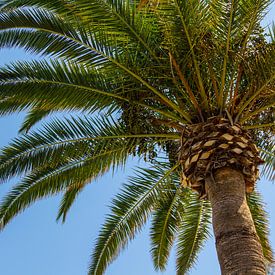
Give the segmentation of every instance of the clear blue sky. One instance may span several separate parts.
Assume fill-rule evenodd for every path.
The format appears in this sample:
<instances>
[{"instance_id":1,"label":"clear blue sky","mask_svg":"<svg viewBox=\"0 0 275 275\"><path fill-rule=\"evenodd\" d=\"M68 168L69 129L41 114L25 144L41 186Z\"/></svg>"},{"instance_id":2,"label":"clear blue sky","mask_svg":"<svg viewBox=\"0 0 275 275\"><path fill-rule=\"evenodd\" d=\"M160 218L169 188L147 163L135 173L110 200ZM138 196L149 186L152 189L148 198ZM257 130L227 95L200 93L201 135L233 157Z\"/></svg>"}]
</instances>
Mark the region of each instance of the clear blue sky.
<instances>
[{"instance_id":1,"label":"clear blue sky","mask_svg":"<svg viewBox=\"0 0 275 275\"><path fill-rule=\"evenodd\" d=\"M101 225L104 221L104 217L108 210L108 205L121 186L121 183L126 182L127 176L131 174L131 168L138 164L136 160L130 160L125 171L121 171L113 176L109 174L89 185L79 197L68 216L67 222L63 225L55 222L60 196L38 202L13 220L0 235L0 274L8 275L87 275L87 268L90 254ZM149 233L148 225L107 270L106 275L136 275L175 274L175 258L173 251L166 272L160 273L155 272L150 258ZM195 268L191 270L190 275L211 275L220 274L213 239L211 238L199 256L198 263ZM258 189L262 192L270 218L272 248L275 248L275 185L262 179L258 184ZM1 133L0 138L0 146L6 145L12 137L16 136L22 117L22 115L0 118ZM13 60L23 59L27 60L33 58L19 50L1 50L0 55L0 66ZM13 182L0 186L0 198L11 188ZM275 4L264 23L268 23L275 19Z\"/></svg>"}]
</instances>

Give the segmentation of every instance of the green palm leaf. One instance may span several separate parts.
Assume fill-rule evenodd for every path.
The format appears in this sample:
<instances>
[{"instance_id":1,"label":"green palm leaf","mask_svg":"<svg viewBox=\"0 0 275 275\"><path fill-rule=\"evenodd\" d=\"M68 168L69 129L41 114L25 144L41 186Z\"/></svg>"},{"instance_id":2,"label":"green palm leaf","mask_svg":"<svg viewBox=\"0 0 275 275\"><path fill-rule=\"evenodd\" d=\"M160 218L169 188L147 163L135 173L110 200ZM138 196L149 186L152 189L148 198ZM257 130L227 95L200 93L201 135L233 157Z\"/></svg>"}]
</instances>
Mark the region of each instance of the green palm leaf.
<instances>
[{"instance_id":1,"label":"green palm leaf","mask_svg":"<svg viewBox=\"0 0 275 275\"><path fill-rule=\"evenodd\" d=\"M70 167L55 167L53 170L50 166L45 168L40 170L34 171L29 176L25 177L22 182L17 184L4 198L1 203L0 208L0 228L3 229L13 217L17 215L34 202L41 198L56 194L63 191L80 178L83 179L88 172L81 168L72 170L65 170Z\"/></svg>"},{"instance_id":2,"label":"green palm leaf","mask_svg":"<svg viewBox=\"0 0 275 275\"><path fill-rule=\"evenodd\" d=\"M57 163L52 162L49 157L43 166L39 165L36 169L33 166L31 173L24 178L22 182L16 185L4 199L0 207L0 223L2 228L16 215L21 212L32 203L41 198L58 193L70 188L71 185L84 184L92 178L100 176L108 171L112 167L114 168L125 164L128 157L135 149L137 145L134 141L128 142L112 142L110 147L109 145L100 143L90 152L84 153L82 151L80 156L71 155L70 157L61 156L63 151L59 151L61 157ZM30 163L27 162L26 166L30 167ZM20 166L16 170L23 169Z\"/></svg>"},{"instance_id":3,"label":"green palm leaf","mask_svg":"<svg viewBox=\"0 0 275 275\"><path fill-rule=\"evenodd\" d=\"M112 43L114 40L114 36L120 40L129 42L129 39L146 51L158 62L158 59L155 52L155 49L159 49L157 40L154 34L157 29L153 19L142 14L136 14L135 5L129 2L117 1L90 1L80 0L77 5L73 5L72 3L59 1L56 2L50 1L46 3L42 1L14 1L2 5L2 10L15 11L25 6L29 6L34 5L43 9L51 10L70 21L80 21L82 25L93 29L98 27L99 23L102 31L103 28L106 32L106 38L109 37L108 41ZM148 23L148 28L143 28L144 24L144 21Z\"/></svg>"},{"instance_id":4,"label":"green palm leaf","mask_svg":"<svg viewBox=\"0 0 275 275\"><path fill-rule=\"evenodd\" d=\"M53 110L48 110L40 109L37 107L32 109L31 109L26 116L19 131L19 132L23 133L27 133L30 129L40 121L51 114L52 112L53 114Z\"/></svg>"},{"instance_id":5,"label":"green palm leaf","mask_svg":"<svg viewBox=\"0 0 275 275\"><path fill-rule=\"evenodd\" d=\"M129 135L125 126L121 123L116 123L110 119L100 119L80 118L69 120L55 120L40 131L28 134L14 140L14 142L4 149L0 157L0 178L4 180L12 176L19 175L40 167L47 166L50 161L52 168L64 163L67 164L76 160L80 163L85 163L85 160L93 159L102 155L107 157L113 153L114 159L108 161L105 159L107 167L110 161L114 164L119 163L124 163L127 157L135 152L142 139L148 144L157 145L157 142L180 138L175 134L145 134L147 133ZM104 161L100 159L98 166L104 165ZM121 156L121 161L118 160Z\"/></svg>"},{"instance_id":6,"label":"green palm leaf","mask_svg":"<svg viewBox=\"0 0 275 275\"><path fill-rule=\"evenodd\" d=\"M266 36L260 24L271 0L198 1L170 0L157 1L89 0L11 0L2 0L0 4L0 48L19 47L46 59L10 64L0 69L0 116L24 110L27 115L20 129L24 134L15 139L0 152L0 180L4 181L15 176L21 176L20 180L4 198L0 206L0 226L2 230L10 220L38 199L59 193L63 194L57 218L64 222L73 203L85 186L111 169L124 167L129 156L142 157L154 165L147 169L140 169L114 200L108 217L99 235L88 274L101 274L152 215L151 252L156 270L165 270L171 248L176 240L177 274L186 274L194 264L199 251L209 234L211 210L208 202L200 199L180 182L180 176L185 177L178 167L184 168L188 162L197 162L197 168L193 164L189 168L197 171L202 155L188 135L199 126L207 136L208 124L204 125L211 116L227 118L231 124L246 130L260 149L260 156L266 162L261 172L270 179L274 179L274 131L275 51L273 30ZM273 256L268 239L268 228L265 211L258 194L254 193L247 198L263 250L267 265L273 262ZM73 116L69 119L53 119L40 129L29 132L32 127L50 115L59 112L75 112L83 114L82 118ZM232 142L244 147L245 139L236 134ZM184 158L178 164L178 155L184 151ZM206 151L206 144L195 143ZM167 163L160 162L163 156Z\"/></svg>"},{"instance_id":7,"label":"green palm leaf","mask_svg":"<svg viewBox=\"0 0 275 275\"><path fill-rule=\"evenodd\" d=\"M169 256L171 248L173 244L180 221L180 217L179 206L181 197L180 194L182 192L181 187L176 188L176 185L174 185L169 193L164 198L160 200L153 214L152 220L151 233L151 251L153 258L155 269L160 270L165 270Z\"/></svg>"},{"instance_id":8,"label":"green palm leaf","mask_svg":"<svg viewBox=\"0 0 275 275\"><path fill-rule=\"evenodd\" d=\"M92 44L88 42L86 37L80 34L83 32L80 27L78 29L74 26L48 11L38 9L34 11L32 10L18 10L0 15L0 36L1 38L0 47L21 47L33 53L51 55L84 61L91 60L88 62L96 61L100 62L101 59L95 51L91 50Z\"/></svg>"},{"instance_id":9,"label":"green palm leaf","mask_svg":"<svg viewBox=\"0 0 275 275\"><path fill-rule=\"evenodd\" d=\"M114 99L127 101L127 99L115 93L119 88L119 83L115 84L112 79L108 79L107 75L103 78L103 74L94 69L83 68L80 64L65 62L49 61L35 61L31 62L19 62L2 70L0 76L1 97L8 100L1 101L1 113L9 112L10 106L10 101L17 103L18 108L29 107L30 100L33 106L39 106L40 108L49 109L55 107L56 110L61 109L61 110L80 109L92 112L103 109L107 107L111 108L115 104ZM75 102L79 102L77 107Z\"/></svg>"},{"instance_id":10,"label":"green palm leaf","mask_svg":"<svg viewBox=\"0 0 275 275\"><path fill-rule=\"evenodd\" d=\"M211 210L210 205L208 201L202 201L198 199L197 195L190 192L184 192L183 195L183 210L181 219L181 223L178 230L177 251L177 274L184 274L193 266L197 259L198 253L202 247L205 241L210 235L209 228L211 221ZM186 195L189 198L185 198Z\"/></svg>"},{"instance_id":11,"label":"green palm leaf","mask_svg":"<svg viewBox=\"0 0 275 275\"><path fill-rule=\"evenodd\" d=\"M265 162L261 172L263 176L272 181L274 181L275 179L275 142L272 138L271 140L267 139L262 139L259 143L259 145L261 157Z\"/></svg>"},{"instance_id":12,"label":"green palm leaf","mask_svg":"<svg viewBox=\"0 0 275 275\"><path fill-rule=\"evenodd\" d=\"M167 170L167 165L153 169L140 169L138 175L130 179L130 184L124 186L124 191L113 200L112 210L112 214L108 216L106 221L102 228L96 244L92 258L92 262L89 270L89 274L103 274L108 264L113 261L118 254L120 250L124 248L130 238L131 240L146 221L153 209L160 197L164 196L163 191L166 187L167 182L171 181L171 175L179 165L178 164L172 168Z\"/></svg>"},{"instance_id":13,"label":"green palm leaf","mask_svg":"<svg viewBox=\"0 0 275 275\"><path fill-rule=\"evenodd\" d=\"M65 222L68 212L75 201L80 192L83 190L86 184L87 183L83 182L81 183L77 183L69 186L65 192L62 198L57 217L57 221L61 219L63 223ZM88 184L91 179L87 181Z\"/></svg>"},{"instance_id":14,"label":"green palm leaf","mask_svg":"<svg viewBox=\"0 0 275 275\"><path fill-rule=\"evenodd\" d=\"M84 66L80 63L51 60L49 61L18 62L0 70L0 82L1 92L0 96L3 100L0 101L0 113L4 114L20 110L31 107L36 108L63 110L81 110L93 112L107 108L113 112L121 108L122 102L127 102L141 106L147 109L152 110L166 117L182 120L168 110L162 110L158 104L153 102L153 104L132 99L133 90L137 89L144 93L144 90L136 86L134 82L121 83L122 76L118 74L116 75L107 71Z\"/></svg>"},{"instance_id":15,"label":"green palm leaf","mask_svg":"<svg viewBox=\"0 0 275 275\"><path fill-rule=\"evenodd\" d=\"M263 252L267 266L269 266L271 269L274 264L274 258L272 249L268 237L269 239L269 226L267 217L267 213L264 208L265 208L260 195L258 192L254 192L247 196L247 198L248 204L253 218L256 229L256 231L259 237L262 246Z\"/></svg>"}]
</instances>

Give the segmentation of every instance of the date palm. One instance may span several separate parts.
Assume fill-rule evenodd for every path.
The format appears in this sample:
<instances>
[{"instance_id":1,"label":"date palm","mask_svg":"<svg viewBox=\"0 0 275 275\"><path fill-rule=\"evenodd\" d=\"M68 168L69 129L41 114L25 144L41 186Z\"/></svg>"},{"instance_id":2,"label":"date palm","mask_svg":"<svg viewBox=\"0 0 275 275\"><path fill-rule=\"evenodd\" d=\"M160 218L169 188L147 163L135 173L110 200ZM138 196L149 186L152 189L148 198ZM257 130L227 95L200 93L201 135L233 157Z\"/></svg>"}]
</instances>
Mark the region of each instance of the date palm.
<instances>
[{"instance_id":1,"label":"date palm","mask_svg":"<svg viewBox=\"0 0 275 275\"><path fill-rule=\"evenodd\" d=\"M173 244L177 247L177 274L185 274L195 261L198 253L209 233L211 210L217 250L222 274L264 274L274 261L268 239L268 226L260 196L254 189L258 174L258 165L265 162L261 173L274 180L274 117L275 51L274 30L267 35L259 25L271 1L263 0L229 1L217 0L201 1L165 0L161 1L85 0L20 0L0 1L0 47L19 47L47 58L34 61L12 63L0 69L0 111L2 115L24 110L28 113L21 129L22 134L2 150L0 158L0 177L2 181L20 175L23 179L3 198L0 210L0 225L2 230L10 220L36 200L60 192L64 194L57 217L64 220L77 195L94 179L112 169L125 165L128 156L142 157L149 163L148 168L139 168L119 195L113 200L111 212L101 230L92 257L89 274L103 274L107 266L151 217L151 253L156 270L164 270ZM28 131L38 122L54 112L74 112L70 119L56 119L44 125L41 130Z\"/></svg>"}]
</instances>

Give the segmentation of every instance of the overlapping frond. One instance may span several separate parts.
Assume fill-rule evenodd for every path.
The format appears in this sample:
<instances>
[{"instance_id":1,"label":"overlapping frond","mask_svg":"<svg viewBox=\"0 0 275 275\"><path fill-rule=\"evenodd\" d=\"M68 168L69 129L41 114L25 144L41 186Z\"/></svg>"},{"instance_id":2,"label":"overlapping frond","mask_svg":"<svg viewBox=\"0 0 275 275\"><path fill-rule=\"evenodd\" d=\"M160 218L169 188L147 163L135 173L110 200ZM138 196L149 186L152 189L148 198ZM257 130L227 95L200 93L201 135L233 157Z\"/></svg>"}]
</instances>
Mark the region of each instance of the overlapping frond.
<instances>
[{"instance_id":1,"label":"overlapping frond","mask_svg":"<svg viewBox=\"0 0 275 275\"><path fill-rule=\"evenodd\" d=\"M142 97L146 89L132 81L120 72L115 74L111 71L100 68L93 68L89 66L84 66L80 63L74 62L50 60L39 60L41 61L18 62L5 67L0 70L0 85L1 89L0 98L0 114L10 113L28 108L47 110L81 110L89 113L106 109L112 110L114 112L120 109L123 104L135 104L141 106L146 110L153 111L156 116L160 115L167 118L173 118L180 122L181 118L176 116L172 111L167 110L163 110L163 105L159 104L159 99L152 97L148 101L147 97Z\"/></svg>"},{"instance_id":2,"label":"overlapping frond","mask_svg":"<svg viewBox=\"0 0 275 275\"><path fill-rule=\"evenodd\" d=\"M122 73L143 86L145 90L155 95L159 101L177 112L186 121L190 122L189 110L195 119L204 120L205 112L210 112L211 115L227 111L236 121L247 122L252 116L259 115L273 104L272 97L272 86L275 82L269 76L274 75L274 65L270 64L274 52L263 39L261 43L262 50L259 51L259 43L255 39L262 34L259 24L265 13L270 0L263 0L256 2L238 0L227 4L223 1L192 1L186 5L185 1L162 1L153 8L147 3L149 7L138 9L136 4L129 1L93 1L79 0L77 5L67 1L60 3L46 2L38 1L14 1L2 4L1 40L4 46L18 46L38 52L85 62L95 66L104 65L108 71ZM258 79L253 80L253 86L247 87L247 75L254 75L253 68L270 68L263 70L265 76L259 75ZM160 90L160 82L155 82L154 78L163 78L164 75L173 95ZM271 94L270 100L262 101L262 97L266 98L267 88ZM251 105L257 107L251 112ZM187 113L181 106L188 108Z\"/></svg>"},{"instance_id":3,"label":"overlapping frond","mask_svg":"<svg viewBox=\"0 0 275 275\"><path fill-rule=\"evenodd\" d=\"M27 176L18 184L13 189L4 199L0 208L1 213L0 217L2 229L8 223L11 218L19 213L36 200L52 194L72 189L72 186L81 185L92 179L105 173L112 167L114 168L125 164L128 157L136 152L142 138L145 139L142 153L146 154L146 144L154 147L161 140L169 140L169 135L158 134L152 135L143 134L137 135L128 135L123 126L107 119L100 120L84 119L77 119L62 121L57 120L48 125L39 132L35 132L17 139L9 146L4 149L0 159L1 165L0 172L2 180L23 173L27 173ZM68 203L66 198L66 202L62 207L60 214L65 215ZM173 140L175 135L170 136Z\"/></svg>"},{"instance_id":4,"label":"overlapping frond","mask_svg":"<svg viewBox=\"0 0 275 275\"><path fill-rule=\"evenodd\" d=\"M20 8L36 6L53 12L61 17L66 19L76 25L82 25L83 27L98 31L99 25L101 30L104 30L106 40L112 44L115 40L124 41L125 46L129 46L129 39L137 46L148 52L157 63L158 59L156 55L159 49L158 44L158 40L154 33L158 33L158 29L154 22L155 20L153 16L149 17L140 13L136 13L136 8L135 4L129 1L103 1L91 1L79 0L76 5L69 1L48 1L46 4L45 1L13 1L9 3L2 4L2 10L8 12L21 10ZM147 28L143 27L145 22L147 22Z\"/></svg>"},{"instance_id":5,"label":"overlapping frond","mask_svg":"<svg viewBox=\"0 0 275 275\"><path fill-rule=\"evenodd\" d=\"M20 137L14 140L10 145L3 149L0 159L0 177L3 181L7 178L25 173L50 163L52 167L64 163L70 164L70 160L78 160L83 163L87 159L106 154L107 155L117 151L123 153L123 163L128 155L135 152L136 148L140 145L141 140L151 145L156 145L158 141L172 140L180 138L175 134L171 133L163 134L149 134L145 133L135 134L129 134L123 124L114 122L110 119L74 118L75 119L56 120L46 126L40 130ZM101 163L104 165L104 161L98 161Z\"/></svg>"},{"instance_id":6,"label":"overlapping frond","mask_svg":"<svg viewBox=\"0 0 275 275\"><path fill-rule=\"evenodd\" d=\"M275 66L273 61L275 57L275 44L265 44L263 37L260 36L257 40L253 42L256 46L257 50L247 52L247 64L244 63L243 70L243 81L251 84L246 86L245 85L246 91L239 91L244 97L240 99L237 118L239 118L240 122L255 125L263 124L267 122L272 123L273 121L267 118L274 113L274 99L275 93L274 89L275 85Z\"/></svg>"}]
</instances>

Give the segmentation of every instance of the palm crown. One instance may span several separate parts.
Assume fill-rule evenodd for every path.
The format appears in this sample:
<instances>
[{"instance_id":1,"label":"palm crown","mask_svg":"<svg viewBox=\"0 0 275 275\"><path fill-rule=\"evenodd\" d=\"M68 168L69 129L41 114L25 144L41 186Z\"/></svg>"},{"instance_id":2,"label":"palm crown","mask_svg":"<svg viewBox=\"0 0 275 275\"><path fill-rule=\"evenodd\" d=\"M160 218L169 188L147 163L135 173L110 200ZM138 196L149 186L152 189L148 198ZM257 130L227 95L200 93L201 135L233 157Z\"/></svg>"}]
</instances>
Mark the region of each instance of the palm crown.
<instances>
[{"instance_id":1,"label":"palm crown","mask_svg":"<svg viewBox=\"0 0 275 275\"><path fill-rule=\"evenodd\" d=\"M253 140L261 150L261 156L266 162L263 171L269 178L274 178L272 171L274 167L274 142L271 137L274 133L274 114L275 54L274 33L271 29L268 39L259 25L271 1L264 0L254 1L193 1L133 1L113 0L88 1L84 0L70 1L15 0L1 1L0 26L0 47L21 47L28 51L48 57L43 60L20 62L5 66L0 72L0 111L2 115L27 109L26 118L20 131L24 133L1 152L0 177L2 181L23 174L23 178L2 201L0 213L1 229L16 215L36 200L60 192L64 194L57 217L64 221L68 211L77 196L87 184L110 169L123 165L129 156L137 155L150 162L151 168L140 169L114 200L110 213L101 231L94 252L89 274L102 274L108 265L148 219L152 215L151 235L153 260L156 269L164 270L170 249L176 238L178 274L183 274L191 267L201 246L209 234L211 211L208 201L200 200L197 195L181 184L182 171L178 153L185 137L182 133L188 128L204 123L211 117L222 117L248 131ZM254 192L247 197L267 263L272 263L272 252L267 238L268 232L267 222L259 194ZM27 133L32 126L45 117L57 111L80 111L86 115L73 116L69 119L52 121L38 131Z\"/></svg>"}]
</instances>

